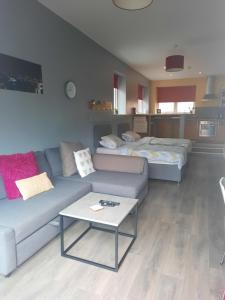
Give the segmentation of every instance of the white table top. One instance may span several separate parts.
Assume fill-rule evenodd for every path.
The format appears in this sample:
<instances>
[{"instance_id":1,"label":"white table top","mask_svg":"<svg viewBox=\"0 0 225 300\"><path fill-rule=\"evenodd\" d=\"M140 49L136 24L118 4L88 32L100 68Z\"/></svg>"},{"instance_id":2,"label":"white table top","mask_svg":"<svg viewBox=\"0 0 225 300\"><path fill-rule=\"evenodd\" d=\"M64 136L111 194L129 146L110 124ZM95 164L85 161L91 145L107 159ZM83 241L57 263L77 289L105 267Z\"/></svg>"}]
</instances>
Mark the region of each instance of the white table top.
<instances>
[{"instance_id":1,"label":"white table top","mask_svg":"<svg viewBox=\"0 0 225 300\"><path fill-rule=\"evenodd\" d=\"M59 213L61 215L71 217L76 219L99 223L107 225L115 226L119 226L122 222L135 206L138 202L138 199L129 198L91 192L78 200L74 203L67 207ZM118 202L121 204L119 206L111 207L105 207L101 210L97 211L93 211L90 207L91 206L99 203L99 200L106 200Z\"/></svg>"}]
</instances>

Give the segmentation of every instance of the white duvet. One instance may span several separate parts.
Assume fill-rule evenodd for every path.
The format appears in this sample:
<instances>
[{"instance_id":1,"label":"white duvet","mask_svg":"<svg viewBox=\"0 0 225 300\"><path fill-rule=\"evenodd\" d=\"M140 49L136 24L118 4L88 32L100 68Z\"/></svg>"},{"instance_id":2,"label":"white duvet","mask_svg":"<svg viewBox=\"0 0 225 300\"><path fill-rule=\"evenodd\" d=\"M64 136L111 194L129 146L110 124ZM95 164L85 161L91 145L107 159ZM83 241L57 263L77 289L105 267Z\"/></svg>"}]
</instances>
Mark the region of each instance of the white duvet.
<instances>
[{"instance_id":1,"label":"white duvet","mask_svg":"<svg viewBox=\"0 0 225 300\"><path fill-rule=\"evenodd\" d=\"M149 163L157 163L170 164L177 165L180 170L186 162L187 158L187 152L184 147L169 146L163 145L154 145L146 143L145 144L143 138L137 142L129 143L115 149L97 148L96 152L99 153L123 155L134 156L146 157ZM148 138L144 138L146 142Z\"/></svg>"},{"instance_id":2,"label":"white duvet","mask_svg":"<svg viewBox=\"0 0 225 300\"><path fill-rule=\"evenodd\" d=\"M178 138L180 139L172 138L165 138L149 137L149 143L153 145L160 145L173 146L177 146L186 148L189 151L187 152L191 152L192 146L192 142L188 139L184 139Z\"/></svg>"}]
</instances>

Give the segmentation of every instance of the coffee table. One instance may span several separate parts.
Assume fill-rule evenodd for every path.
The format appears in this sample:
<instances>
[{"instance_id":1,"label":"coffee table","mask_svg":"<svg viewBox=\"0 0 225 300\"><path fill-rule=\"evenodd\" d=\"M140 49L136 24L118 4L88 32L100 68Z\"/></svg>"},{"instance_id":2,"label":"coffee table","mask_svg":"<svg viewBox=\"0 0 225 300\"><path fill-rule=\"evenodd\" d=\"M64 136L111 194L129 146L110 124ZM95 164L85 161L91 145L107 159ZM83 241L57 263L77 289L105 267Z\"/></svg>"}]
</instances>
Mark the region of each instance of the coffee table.
<instances>
[{"instance_id":1,"label":"coffee table","mask_svg":"<svg viewBox=\"0 0 225 300\"><path fill-rule=\"evenodd\" d=\"M137 199L116 196L98 193L91 192L63 210L59 213L60 217L60 226L61 248L61 254L62 256L103 268L117 272L133 244L137 236L138 203ZM74 245L80 241L82 237L91 230L98 230L107 232L115 235L115 265L111 266L103 264L90 260L68 254L68 251L71 250ZM64 217L70 218L77 220L87 221L89 223L89 227L74 241L65 249L64 246ZM132 212L134 223L134 234L118 231L121 224L126 218ZM120 235L125 236L131 238L130 243L122 257L119 262L118 253L118 236ZM106 200L118 202L121 204L119 206L111 207L106 207L103 209L96 212L90 209L91 205L98 204L99 200ZM107 228L99 227L99 226L103 225Z\"/></svg>"}]
</instances>

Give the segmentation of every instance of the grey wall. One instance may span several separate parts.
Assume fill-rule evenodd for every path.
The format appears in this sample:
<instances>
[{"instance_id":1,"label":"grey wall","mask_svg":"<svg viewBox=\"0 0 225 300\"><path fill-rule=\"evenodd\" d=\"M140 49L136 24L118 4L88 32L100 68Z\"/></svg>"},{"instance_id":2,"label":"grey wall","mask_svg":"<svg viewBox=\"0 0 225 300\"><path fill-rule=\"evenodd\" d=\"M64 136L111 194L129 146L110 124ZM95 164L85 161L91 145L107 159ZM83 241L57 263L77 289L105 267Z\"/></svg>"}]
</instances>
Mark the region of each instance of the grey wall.
<instances>
[{"instance_id":1,"label":"grey wall","mask_svg":"<svg viewBox=\"0 0 225 300\"><path fill-rule=\"evenodd\" d=\"M127 91L128 111L133 104L137 96L137 84L141 83L148 86L148 80L132 70L84 35L52 13L36 1L32 0L0 0L0 53L6 54L37 63L42 65L44 88L44 95L38 95L14 91L0 90L0 153L12 153L22 151L34 150L57 145L62 140L79 140L92 147L92 129L93 123L104 121L116 122L121 121L121 117L117 118L112 116L108 113L93 113L88 110L87 103L89 99L112 100L113 95L112 86L113 71L119 71L127 76ZM77 86L77 98L70 102L64 95L64 82L70 79L75 81Z\"/></svg>"}]
</instances>

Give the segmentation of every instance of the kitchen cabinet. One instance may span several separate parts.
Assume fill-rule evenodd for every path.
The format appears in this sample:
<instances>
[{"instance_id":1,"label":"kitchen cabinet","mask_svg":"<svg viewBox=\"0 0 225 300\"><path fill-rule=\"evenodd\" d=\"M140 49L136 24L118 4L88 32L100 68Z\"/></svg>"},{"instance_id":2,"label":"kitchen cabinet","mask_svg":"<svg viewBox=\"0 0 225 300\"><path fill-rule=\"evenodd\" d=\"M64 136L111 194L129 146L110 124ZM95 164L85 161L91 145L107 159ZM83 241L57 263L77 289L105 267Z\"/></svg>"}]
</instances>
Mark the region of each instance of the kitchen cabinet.
<instances>
[{"instance_id":1,"label":"kitchen cabinet","mask_svg":"<svg viewBox=\"0 0 225 300\"><path fill-rule=\"evenodd\" d=\"M215 141L217 143L225 144L225 119L219 119L218 122L216 130L216 134Z\"/></svg>"},{"instance_id":2,"label":"kitchen cabinet","mask_svg":"<svg viewBox=\"0 0 225 300\"><path fill-rule=\"evenodd\" d=\"M197 140L199 135L199 126L198 119L195 118L185 119L184 130L184 138L187 139L193 140Z\"/></svg>"},{"instance_id":3,"label":"kitchen cabinet","mask_svg":"<svg viewBox=\"0 0 225 300\"><path fill-rule=\"evenodd\" d=\"M151 121L151 135L154 136L164 138L179 138L180 118L178 117L159 117L157 118L153 118Z\"/></svg>"}]
</instances>

